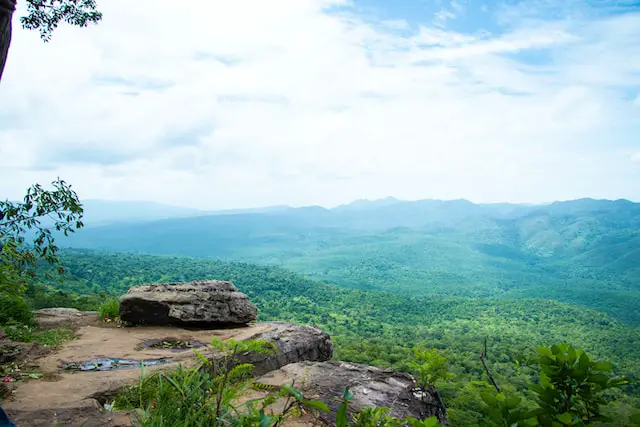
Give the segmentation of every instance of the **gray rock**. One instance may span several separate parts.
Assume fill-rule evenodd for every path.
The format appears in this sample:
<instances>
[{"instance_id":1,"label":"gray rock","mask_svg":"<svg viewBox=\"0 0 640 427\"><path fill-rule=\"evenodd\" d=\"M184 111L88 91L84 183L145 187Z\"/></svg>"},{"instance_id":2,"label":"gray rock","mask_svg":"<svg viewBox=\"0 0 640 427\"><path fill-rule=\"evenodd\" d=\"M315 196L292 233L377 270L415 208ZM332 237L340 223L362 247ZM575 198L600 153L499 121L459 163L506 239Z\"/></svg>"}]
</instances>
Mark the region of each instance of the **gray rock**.
<instances>
[{"instance_id":1,"label":"gray rock","mask_svg":"<svg viewBox=\"0 0 640 427\"><path fill-rule=\"evenodd\" d=\"M212 326L243 325L255 320L257 316L257 308L251 303L246 295L237 291L232 282L224 281L195 281L180 283L149 284L132 287L125 295L120 297L120 319L133 324L162 325L172 324L181 325L205 325Z\"/></svg>"},{"instance_id":2,"label":"gray rock","mask_svg":"<svg viewBox=\"0 0 640 427\"><path fill-rule=\"evenodd\" d=\"M254 375L261 375L280 368L288 364L303 361L326 361L331 359L333 354L333 345L329 335L320 329L315 327L282 322L269 322L261 324L271 326L270 330L251 336L250 340L264 340L274 343L278 349L277 354L267 355L252 353L240 355L239 359L241 363L249 363L254 365Z\"/></svg>"},{"instance_id":3,"label":"gray rock","mask_svg":"<svg viewBox=\"0 0 640 427\"><path fill-rule=\"evenodd\" d=\"M448 425L447 411L440 398L438 391L431 387L423 396L416 388L415 380L410 375L363 365L333 361L327 362L303 362L290 364L264 375L256 380L260 383L278 386L295 382L295 386L310 398L321 400L328 404L334 415L340 404L345 388L349 387L354 396L350 406L350 411L357 411L363 408L375 406L390 408L393 416L400 418L412 417L420 419L436 416L443 426ZM334 422L334 416L328 416L325 421Z\"/></svg>"},{"instance_id":4,"label":"gray rock","mask_svg":"<svg viewBox=\"0 0 640 427\"><path fill-rule=\"evenodd\" d=\"M75 316L81 316L82 312L78 309L72 308L56 307L58 308L46 308L38 310L34 313L41 315L54 315Z\"/></svg>"},{"instance_id":5,"label":"gray rock","mask_svg":"<svg viewBox=\"0 0 640 427\"><path fill-rule=\"evenodd\" d=\"M73 329L90 324L96 324L98 312L83 312L73 308L45 308L34 312L35 321L41 329L69 328Z\"/></svg>"},{"instance_id":6,"label":"gray rock","mask_svg":"<svg viewBox=\"0 0 640 427\"><path fill-rule=\"evenodd\" d=\"M132 422L135 418L132 412L103 412L100 404L95 399L88 399L75 403L73 407L59 408L51 408L26 411L14 410L8 410L7 412L12 422L19 426L28 426L49 427L64 426L81 427L125 427L133 425Z\"/></svg>"}]
</instances>

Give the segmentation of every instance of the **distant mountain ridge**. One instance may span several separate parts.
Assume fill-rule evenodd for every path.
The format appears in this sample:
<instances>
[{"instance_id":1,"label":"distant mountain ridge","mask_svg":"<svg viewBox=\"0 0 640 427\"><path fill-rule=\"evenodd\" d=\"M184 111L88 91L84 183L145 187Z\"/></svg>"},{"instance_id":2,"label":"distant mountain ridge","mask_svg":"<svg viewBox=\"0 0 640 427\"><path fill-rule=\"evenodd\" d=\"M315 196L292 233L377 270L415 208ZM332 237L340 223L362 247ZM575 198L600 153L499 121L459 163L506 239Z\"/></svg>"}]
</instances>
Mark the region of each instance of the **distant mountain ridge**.
<instances>
[{"instance_id":1,"label":"distant mountain ridge","mask_svg":"<svg viewBox=\"0 0 640 427\"><path fill-rule=\"evenodd\" d=\"M464 200L441 201L437 200L404 201L385 199L381 201L362 201L329 209L317 206L298 208L282 207L211 214L136 222L122 222L104 226L90 226L59 242L63 247L211 258L278 265L315 278L354 288L388 290L414 295L498 297L505 296L553 298L572 303L590 301L588 305L640 324L640 314L632 305L640 306L640 204L624 200L605 200L583 199L539 205L503 204L477 204Z\"/></svg>"}]
</instances>

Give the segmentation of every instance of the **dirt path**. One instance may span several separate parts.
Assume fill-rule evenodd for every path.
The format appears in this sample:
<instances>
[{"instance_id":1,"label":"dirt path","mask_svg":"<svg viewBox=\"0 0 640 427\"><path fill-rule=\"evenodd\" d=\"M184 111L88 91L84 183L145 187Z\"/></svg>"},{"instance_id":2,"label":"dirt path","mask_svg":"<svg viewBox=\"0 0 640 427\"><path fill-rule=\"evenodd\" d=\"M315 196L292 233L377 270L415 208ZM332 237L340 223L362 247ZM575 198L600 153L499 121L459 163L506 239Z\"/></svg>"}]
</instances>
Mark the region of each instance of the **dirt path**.
<instances>
[{"instance_id":1,"label":"dirt path","mask_svg":"<svg viewBox=\"0 0 640 427\"><path fill-rule=\"evenodd\" d=\"M195 340L208 344L212 338L243 340L269 329L268 325L257 325L242 328L194 331L171 327L106 328L92 326L83 326L77 331L79 339L69 342L60 349L44 357L36 362L47 379L34 380L18 383L11 397L4 402L4 408L10 411L34 411L55 408L70 408L88 405L86 399L112 393L123 386L135 383L140 375L140 369L121 369L98 372L62 372L61 365L66 362L79 362L104 357L109 358L142 360L170 358L171 362L161 366L165 368L175 367L179 363L186 365L194 363L195 357L192 350L178 351L168 349L140 348L140 344L148 340L157 339L174 338L185 341ZM149 367L150 371L159 367Z\"/></svg>"}]
</instances>

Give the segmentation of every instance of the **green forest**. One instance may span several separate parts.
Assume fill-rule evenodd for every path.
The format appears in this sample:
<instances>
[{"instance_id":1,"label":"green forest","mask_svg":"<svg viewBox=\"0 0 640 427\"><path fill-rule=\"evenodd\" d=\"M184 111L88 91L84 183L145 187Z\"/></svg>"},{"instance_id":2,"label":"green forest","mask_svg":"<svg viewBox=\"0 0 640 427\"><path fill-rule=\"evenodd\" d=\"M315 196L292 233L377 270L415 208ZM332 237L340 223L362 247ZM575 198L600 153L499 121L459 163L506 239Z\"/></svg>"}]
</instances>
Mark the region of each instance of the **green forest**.
<instances>
[{"instance_id":1,"label":"green forest","mask_svg":"<svg viewBox=\"0 0 640 427\"><path fill-rule=\"evenodd\" d=\"M428 201L349 206L328 210L318 208L287 209L279 213L215 215L134 223L114 221L111 225L84 227L83 209L73 189L59 179L51 192L36 184L29 189L23 203L0 202L0 322L12 339L57 343L69 338L69 332L34 332L30 310L51 307L71 307L117 317L117 298L135 284L199 280L231 280L259 308L259 320L289 321L319 326L332 336L336 359L409 372L431 385L437 382L453 426L536 425L580 425L597 423L599 413L618 426L634 425L640 416L640 320L638 313L638 206L630 202L582 200L535 207ZM89 237L101 249L60 248L83 245ZM232 261L236 258L248 258L248 262ZM532 417L542 424L528 424ZM200 378L204 384L216 378Z\"/></svg>"},{"instance_id":2,"label":"green forest","mask_svg":"<svg viewBox=\"0 0 640 427\"><path fill-rule=\"evenodd\" d=\"M497 299L544 298L600 310L631 326L640 324L640 224L640 205L627 201L582 199L545 205L475 204L464 200L450 201L427 200L412 202L394 201L362 202L331 209L317 207L278 210L274 212L213 215L131 223L119 222L102 226L92 226L90 216L85 228L64 240L64 246L112 251L199 257L279 266L308 277L355 289L395 292L404 295L428 295L436 297L468 296Z\"/></svg>"},{"instance_id":3,"label":"green forest","mask_svg":"<svg viewBox=\"0 0 640 427\"><path fill-rule=\"evenodd\" d=\"M630 384L611 392L615 402L606 409L622 425L631 425L630 418L640 403L640 389L637 382L640 377L640 327L627 325L609 314L548 299L403 296L395 293L344 288L304 277L278 267L181 257L99 252L86 250L64 250L60 256L66 271L62 282L56 277L28 287L27 294L34 307L70 306L85 310L94 309L110 296L123 294L129 287L140 283L205 279L231 280L259 306L259 320L282 320L318 325L330 333L335 343L337 359L408 371L413 347L422 345L439 350L450 362L451 376L439 385L454 425L493 425L484 412L480 392L491 390L479 359L483 341L487 338L487 354L496 378L505 390L520 394L525 399L532 399L532 393L526 385L533 383L537 373L528 360L538 346L565 342L589 352L594 357L612 362L616 373L630 378Z\"/></svg>"}]
</instances>

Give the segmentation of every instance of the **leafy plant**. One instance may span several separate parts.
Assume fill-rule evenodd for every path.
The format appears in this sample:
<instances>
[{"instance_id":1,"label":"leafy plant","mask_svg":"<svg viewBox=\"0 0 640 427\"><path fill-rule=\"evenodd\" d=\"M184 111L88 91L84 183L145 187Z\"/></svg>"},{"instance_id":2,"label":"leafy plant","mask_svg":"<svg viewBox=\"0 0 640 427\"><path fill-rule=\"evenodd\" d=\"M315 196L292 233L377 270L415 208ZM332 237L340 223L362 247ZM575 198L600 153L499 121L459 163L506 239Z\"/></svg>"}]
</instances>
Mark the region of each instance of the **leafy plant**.
<instances>
[{"instance_id":1,"label":"leafy plant","mask_svg":"<svg viewBox=\"0 0 640 427\"><path fill-rule=\"evenodd\" d=\"M564 426L587 425L599 421L611 421L601 413L601 405L607 403L602 394L606 390L629 383L626 378L615 378L608 375L613 368L610 363L593 361L583 350L577 349L567 344L562 344L549 347L539 347L537 351L539 355L538 362L541 368L540 379L540 384L535 384L530 387L536 394L540 408L536 411L539 422L543 425L552 425L557 422Z\"/></svg>"},{"instance_id":2,"label":"leafy plant","mask_svg":"<svg viewBox=\"0 0 640 427\"><path fill-rule=\"evenodd\" d=\"M536 394L538 408L528 411L519 407L522 401L520 397L499 393L495 396L490 393L480 393L487 406L486 412L499 426L521 426L538 425L551 427L560 426L582 426L591 425L597 422L612 421L601 413L601 405L608 403L603 396L603 391L629 383L626 378L614 378L607 374L613 370L610 363L593 361L583 350L577 349L567 344L537 348L538 357L534 359L540 367L540 383L530 385L530 389Z\"/></svg>"},{"instance_id":3,"label":"leafy plant","mask_svg":"<svg viewBox=\"0 0 640 427\"><path fill-rule=\"evenodd\" d=\"M52 182L53 190L46 190L37 183L28 189L22 202L0 201L0 300L10 300L12 309L0 308L0 324L12 321L30 322L30 315L22 296L29 280L35 278L37 263L41 260L56 267L59 273L64 272L58 258L58 251L51 230L62 232L65 236L83 226L81 219L83 211L76 194L66 182L59 179ZM28 245L26 239L30 232L34 232L32 241ZM46 226L42 222L45 218L53 224Z\"/></svg>"},{"instance_id":4,"label":"leafy plant","mask_svg":"<svg viewBox=\"0 0 640 427\"><path fill-rule=\"evenodd\" d=\"M119 317L119 302L118 298L110 298L110 299L101 304L98 309L99 317L101 319L115 319Z\"/></svg>"},{"instance_id":5,"label":"leafy plant","mask_svg":"<svg viewBox=\"0 0 640 427\"><path fill-rule=\"evenodd\" d=\"M515 396L509 396L502 393L495 394L488 392L484 392L479 395L487 406L486 411L490 418L499 426L507 427L520 426L525 426L534 425L531 420L534 414L527 410L519 407L522 401L521 397Z\"/></svg>"}]
</instances>

